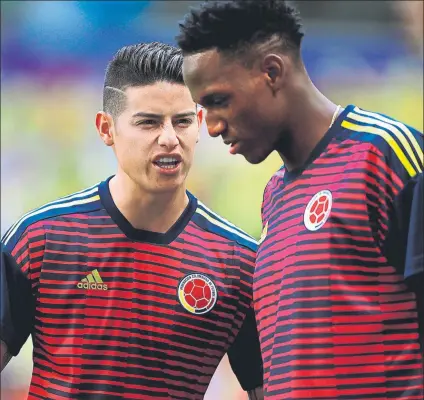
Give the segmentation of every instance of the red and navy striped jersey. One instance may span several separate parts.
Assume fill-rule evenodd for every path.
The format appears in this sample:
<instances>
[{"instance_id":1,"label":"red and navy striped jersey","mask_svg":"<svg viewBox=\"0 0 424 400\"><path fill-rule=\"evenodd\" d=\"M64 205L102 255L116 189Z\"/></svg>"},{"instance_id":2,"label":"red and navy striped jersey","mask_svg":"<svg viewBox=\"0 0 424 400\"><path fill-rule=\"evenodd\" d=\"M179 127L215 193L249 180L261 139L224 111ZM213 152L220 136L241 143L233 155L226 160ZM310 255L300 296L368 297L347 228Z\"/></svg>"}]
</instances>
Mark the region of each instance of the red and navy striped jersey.
<instances>
[{"instance_id":1,"label":"red and navy striped jersey","mask_svg":"<svg viewBox=\"0 0 424 400\"><path fill-rule=\"evenodd\" d=\"M114 204L107 180L98 185L48 204L23 216L5 235L2 241L1 292L1 338L12 355L17 355L28 336L32 334L34 366L29 399L202 399L219 361L227 351L233 368L245 391L262 385L263 371L255 320L252 309L252 280L257 243L251 237L210 210L190 194L187 208L172 228L164 234L134 229Z\"/></svg>"},{"instance_id":2,"label":"red and navy striped jersey","mask_svg":"<svg viewBox=\"0 0 424 400\"><path fill-rule=\"evenodd\" d=\"M383 115L362 110L354 106L348 106L316 147L303 168L289 172L283 167L272 177L265 190L262 212L264 230L258 250L254 281L254 303L264 364L265 399L278 400L287 399L358 400L396 399L423 400L423 348L421 342L424 336L422 321L424 308L418 297L424 293L423 238L423 135L410 127Z\"/></svg>"}]
</instances>

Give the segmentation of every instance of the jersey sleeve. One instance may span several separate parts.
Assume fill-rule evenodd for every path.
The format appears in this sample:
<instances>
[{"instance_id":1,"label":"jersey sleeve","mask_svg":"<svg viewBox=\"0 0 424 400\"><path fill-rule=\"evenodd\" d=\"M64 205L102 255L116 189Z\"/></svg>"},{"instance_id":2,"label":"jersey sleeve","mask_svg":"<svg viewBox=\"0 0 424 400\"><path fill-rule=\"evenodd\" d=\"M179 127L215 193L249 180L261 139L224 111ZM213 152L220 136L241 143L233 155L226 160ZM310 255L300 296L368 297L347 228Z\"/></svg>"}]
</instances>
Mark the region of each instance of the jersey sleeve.
<instances>
[{"instance_id":1,"label":"jersey sleeve","mask_svg":"<svg viewBox=\"0 0 424 400\"><path fill-rule=\"evenodd\" d=\"M382 142L387 143L385 147L379 146L385 157L385 167L386 175L385 182L380 185L385 189L381 195L384 200L380 213L386 226L384 235L385 239L383 249L388 260L408 282L415 280L421 281L424 269L423 262L423 172L424 168L423 137L422 133L410 127L396 121L391 121L384 119L387 132L392 134Z\"/></svg>"},{"instance_id":2,"label":"jersey sleeve","mask_svg":"<svg viewBox=\"0 0 424 400\"><path fill-rule=\"evenodd\" d=\"M385 250L386 256L391 264L404 276L406 283L410 290L415 293L417 302L420 336L421 343L424 349L424 237L423 233L424 221L424 176L421 172L408 182L400 193L396 196L388 226L388 233L385 245Z\"/></svg>"},{"instance_id":3,"label":"jersey sleeve","mask_svg":"<svg viewBox=\"0 0 424 400\"><path fill-rule=\"evenodd\" d=\"M403 276L406 284L416 296L421 341L424 347L424 237L423 233L424 219L424 191L423 172L424 168L423 143L423 134L401 123L396 122L397 136L393 136L393 140L399 139L395 148L392 142L391 150L385 152L388 168L387 181L384 187L392 189L381 194L387 199L389 198L393 201L386 201L386 206L383 214L387 215L387 230L383 247L383 252L390 264L395 267L399 274Z\"/></svg>"},{"instance_id":4,"label":"jersey sleeve","mask_svg":"<svg viewBox=\"0 0 424 400\"><path fill-rule=\"evenodd\" d=\"M242 388L247 392L263 385L263 366L258 333L255 316L253 308L253 274L255 266L257 243L255 242L247 247L240 247L235 253L235 262L239 264L242 278L241 289L244 293L243 298L243 307L245 315L242 325L234 341L228 351L229 362Z\"/></svg>"},{"instance_id":5,"label":"jersey sleeve","mask_svg":"<svg viewBox=\"0 0 424 400\"><path fill-rule=\"evenodd\" d=\"M35 302L35 298L32 287L30 273L30 249L27 231L18 239L12 238L7 242L3 239L1 245L1 298L0 302L1 318L1 325L0 338L6 345L10 354L16 356L28 338L32 330L34 318Z\"/></svg>"},{"instance_id":6,"label":"jersey sleeve","mask_svg":"<svg viewBox=\"0 0 424 400\"><path fill-rule=\"evenodd\" d=\"M248 391L252 390L263 385L263 366L256 321L253 308L249 308L242 326L234 342L228 351L229 362L243 390Z\"/></svg>"},{"instance_id":7,"label":"jersey sleeve","mask_svg":"<svg viewBox=\"0 0 424 400\"><path fill-rule=\"evenodd\" d=\"M410 180L396 197L393 204L392 212L389 219L387 240L385 244L386 254L389 260L398 270L404 277L406 281L417 280L421 280L424 269L424 238L423 234L424 218L424 182L423 173L420 173ZM422 289L424 292L424 281L420 281L423 285Z\"/></svg>"}]
</instances>

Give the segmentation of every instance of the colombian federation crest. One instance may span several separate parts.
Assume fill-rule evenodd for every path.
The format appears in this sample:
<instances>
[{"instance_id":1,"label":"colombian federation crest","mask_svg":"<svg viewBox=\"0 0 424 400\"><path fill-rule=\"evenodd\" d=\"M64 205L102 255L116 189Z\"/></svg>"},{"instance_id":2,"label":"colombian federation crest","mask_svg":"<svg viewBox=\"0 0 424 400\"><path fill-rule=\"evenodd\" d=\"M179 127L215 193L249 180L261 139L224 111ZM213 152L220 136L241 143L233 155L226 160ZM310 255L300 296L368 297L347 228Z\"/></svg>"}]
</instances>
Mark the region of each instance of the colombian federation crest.
<instances>
[{"instance_id":1,"label":"colombian federation crest","mask_svg":"<svg viewBox=\"0 0 424 400\"><path fill-rule=\"evenodd\" d=\"M216 303L217 297L217 290L215 285L212 280L203 274L190 274L184 277L179 284L178 289L178 298L182 306L188 311L193 314L204 314L210 311Z\"/></svg>"},{"instance_id":2,"label":"colombian federation crest","mask_svg":"<svg viewBox=\"0 0 424 400\"><path fill-rule=\"evenodd\" d=\"M332 195L330 191L326 190L322 190L314 195L308 204L305 210L304 215L304 224L308 230L312 231L316 231L320 229L325 223L330 215L332 204Z\"/></svg>"}]
</instances>

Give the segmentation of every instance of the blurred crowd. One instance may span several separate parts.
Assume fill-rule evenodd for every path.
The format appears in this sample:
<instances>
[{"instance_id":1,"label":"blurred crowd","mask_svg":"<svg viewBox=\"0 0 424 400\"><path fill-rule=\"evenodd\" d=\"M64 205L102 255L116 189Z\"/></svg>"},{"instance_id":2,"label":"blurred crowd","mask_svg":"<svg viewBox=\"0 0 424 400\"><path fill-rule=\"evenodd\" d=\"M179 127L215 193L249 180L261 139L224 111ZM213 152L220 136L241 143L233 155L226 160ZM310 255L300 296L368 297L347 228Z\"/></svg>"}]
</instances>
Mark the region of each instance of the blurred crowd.
<instances>
[{"instance_id":1,"label":"blurred crowd","mask_svg":"<svg viewBox=\"0 0 424 400\"><path fill-rule=\"evenodd\" d=\"M119 47L144 41L161 41L173 44L178 25L188 7L197 1L94 1L14 1L1 3L1 135L1 234L23 213L48 201L91 185L113 173L115 166L113 154L99 141L94 128L94 114L101 107L103 76L107 62ZM423 131L423 1L324 1L292 1L299 8L306 24L306 35L303 51L305 61L316 85L333 101L343 105L354 103L363 108L389 114ZM189 181L189 189L211 208L257 237L261 232L260 211L263 189L268 179L279 166L280 159L275 155L259 166L248 165L241 157L230 156L220 141L210 139L204 126L195 162ZM31 346L28 342L21 355L9 365L2 377L2 399L24 399L31 371ZM235 400L244 399L226 363L220 375L215 376L206 400Z\"/></svg>"}]
</instances>

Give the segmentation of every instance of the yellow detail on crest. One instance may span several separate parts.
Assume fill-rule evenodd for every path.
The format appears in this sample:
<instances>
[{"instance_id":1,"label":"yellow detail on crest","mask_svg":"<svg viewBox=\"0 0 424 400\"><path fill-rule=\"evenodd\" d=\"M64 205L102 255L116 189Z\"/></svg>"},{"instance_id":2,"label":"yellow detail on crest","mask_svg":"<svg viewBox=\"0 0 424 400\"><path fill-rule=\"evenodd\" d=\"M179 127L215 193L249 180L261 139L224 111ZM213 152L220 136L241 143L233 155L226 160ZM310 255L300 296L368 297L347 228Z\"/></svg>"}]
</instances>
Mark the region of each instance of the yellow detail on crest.
<instances>
[{"instance_id":1,"label":"yellow detail on crest","mask_svg":"<svg viewBox=\"0 0 424 400\"><path fill-rule=\"evenodd\" d=\"M184 296L184 291L180 289L178 295L179 295L179 299L184 308L188 311L192 313L195 313L196 310L187 303Z\"/></svg>"}]
</instances>

